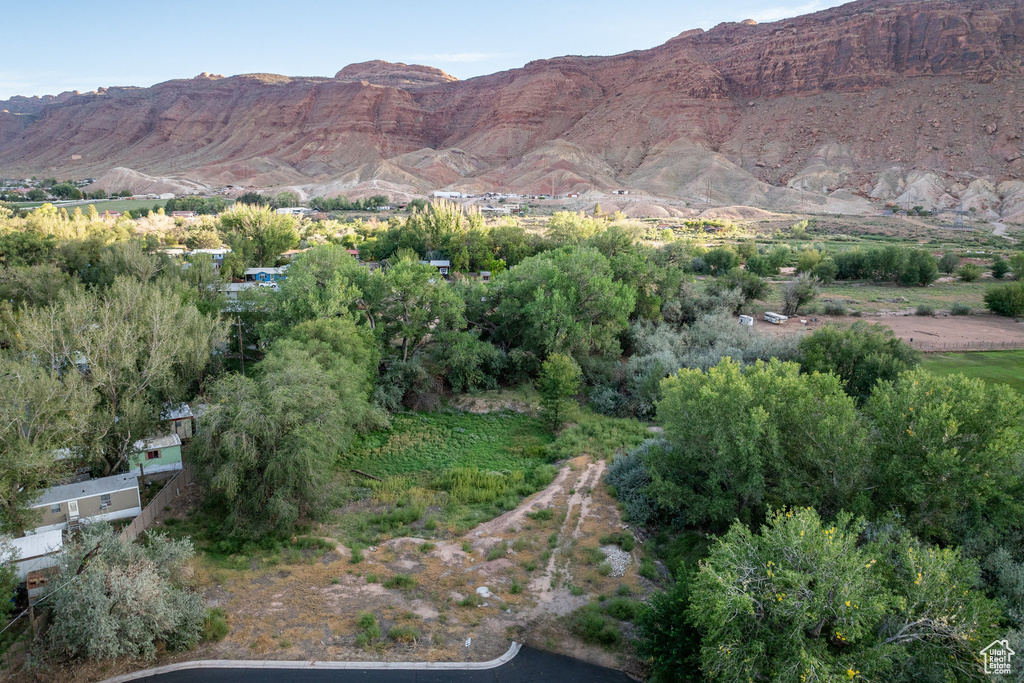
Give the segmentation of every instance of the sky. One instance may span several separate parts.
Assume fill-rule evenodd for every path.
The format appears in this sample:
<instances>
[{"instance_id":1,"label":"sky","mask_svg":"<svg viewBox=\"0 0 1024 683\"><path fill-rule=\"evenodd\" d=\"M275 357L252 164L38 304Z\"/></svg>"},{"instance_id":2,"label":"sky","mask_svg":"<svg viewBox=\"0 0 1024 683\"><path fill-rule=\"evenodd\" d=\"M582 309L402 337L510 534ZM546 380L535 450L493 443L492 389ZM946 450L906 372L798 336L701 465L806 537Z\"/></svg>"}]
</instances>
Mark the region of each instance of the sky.
<instances>
[{"instance_id":1,"label":"sky","mask_svg":"<svg viewBox=\"0 0 1024 683\"><path fill-rule=\"evenodd\" d=\"M176 78L190 78L202 72L225 75L262 72L298 76L332 76L345 65L374 59L431 65L463 79L522 66L532 60L567 55L608 55L653 47L684 31L751 18L763 23L842 5L836 0L624 0L523 0L503 3L456 1L439 3L405 0L315 2L308 0L265 1L255 0L152 2L102 1L89 3L54 0L41 5L21 0L4 7L4 33L0 46L0 101L15 95L31 96L123 85L146 86Z\"/></svg>"}]
</instances>

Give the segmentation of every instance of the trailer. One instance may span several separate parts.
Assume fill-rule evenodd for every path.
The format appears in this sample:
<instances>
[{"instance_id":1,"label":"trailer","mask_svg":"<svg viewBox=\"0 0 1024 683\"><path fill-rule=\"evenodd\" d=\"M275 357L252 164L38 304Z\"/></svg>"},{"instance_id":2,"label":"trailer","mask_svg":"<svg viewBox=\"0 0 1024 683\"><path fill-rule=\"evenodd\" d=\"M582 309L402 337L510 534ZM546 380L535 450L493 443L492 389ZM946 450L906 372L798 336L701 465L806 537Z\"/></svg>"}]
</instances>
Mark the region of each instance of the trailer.
<instances>
[{"instance_id":1,"label":"trailer","mask_svg":"<svg viewBox=\"0 0 1024 683\"><path fill-rule=\"evenodd\" d=\"M784 322L788 320L787 316L779 314L772 312L764 312L764 320L772 324L779 325L783 324Z\"/></svg>"}]
</instances>

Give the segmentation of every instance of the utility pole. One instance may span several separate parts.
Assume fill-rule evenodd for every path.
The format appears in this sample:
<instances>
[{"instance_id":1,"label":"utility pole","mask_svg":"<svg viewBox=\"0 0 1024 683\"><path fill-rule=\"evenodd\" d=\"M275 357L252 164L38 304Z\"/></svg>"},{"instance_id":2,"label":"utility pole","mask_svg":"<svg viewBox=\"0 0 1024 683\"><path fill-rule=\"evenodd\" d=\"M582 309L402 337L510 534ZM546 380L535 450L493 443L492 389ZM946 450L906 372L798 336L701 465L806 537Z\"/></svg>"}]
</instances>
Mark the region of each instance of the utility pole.
<instances>
[{"instance_id":1,"label":"utility pole","mask_svg":"<svg viewBox=\"0 0 1024 683\"><path fill-rule=\"evenodd\" d=\"M239 315L237 318L238 325L239 347L240 354L241 372L245 378L244 357L244 348L242 338L242 328Z\"/></svg>"}]
</instances>

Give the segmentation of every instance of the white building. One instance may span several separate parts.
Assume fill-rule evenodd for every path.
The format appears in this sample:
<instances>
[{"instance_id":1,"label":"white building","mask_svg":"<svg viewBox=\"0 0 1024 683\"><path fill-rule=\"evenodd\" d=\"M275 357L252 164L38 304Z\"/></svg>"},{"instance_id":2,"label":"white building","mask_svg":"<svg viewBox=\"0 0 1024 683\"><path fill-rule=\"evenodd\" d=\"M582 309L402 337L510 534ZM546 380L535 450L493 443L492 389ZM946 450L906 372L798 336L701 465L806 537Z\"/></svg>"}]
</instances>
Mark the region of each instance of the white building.
<instances>
[{"instance_id":1,"label":"white building","mask_svg":"<svg viewBox=\"0 0 1024 683\"><path fill-rule=\"evenodd\" d=\"M303 216L311 212L311 209L304 207L283 207L276 210L276 214L287 215Z\"/></svg>"},{"instance_id":2,"label":"white building","mask_svg":"<svg viewBox=\"0 0 1024 683\"><path fill-rule=\"evenodd\" d=\"M446 198L451 199L462 198L463 194L459 192L441 191L433 191L433 197L438 198Z\"/></svg>"},{"instance_id":3,"label":"white building","mask_svg":"<svg viewBox=\"0 0 1024 683\"><path fill-rule=\"evenodd\" d=\"M58 553L63 549L63 535L61 530L55 529L27 535L21 538L13 539L5 539L11 544L16 558L14 564L19 581L26 581L27 575L31 572L56 566ZM4 556L1 560L8 560Z\"/></svg>"}]
</instances>

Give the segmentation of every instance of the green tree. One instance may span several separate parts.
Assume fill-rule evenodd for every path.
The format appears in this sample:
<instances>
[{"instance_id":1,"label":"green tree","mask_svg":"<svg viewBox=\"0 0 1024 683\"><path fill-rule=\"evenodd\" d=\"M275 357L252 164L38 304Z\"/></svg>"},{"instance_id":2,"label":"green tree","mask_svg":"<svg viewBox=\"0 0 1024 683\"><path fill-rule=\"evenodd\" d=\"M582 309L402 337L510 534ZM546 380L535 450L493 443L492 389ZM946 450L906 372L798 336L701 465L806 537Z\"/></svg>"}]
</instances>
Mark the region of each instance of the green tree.
<instances>
[{"instance_id":1,"label":"green tree","mask_svg":"<svg viewBox=\"0 0 1024 683\"><path fill-rule=\"evenodd\" d=\"M947 274L951 274L956 270L960 263L960 257L952 252L946 252L940 260L938 266L941 271Z\"/></svg>"},{"instance_id":2,"label":"green tree","mask_svg":"<svg viewBox=\"0 0 1024 683\"><path fill-rule=\"evenodd\" d=\"M866 400L879 380L894 381L900 373L914 368L920 364L920 354L894 335L891 329L883 325L875 325L859 321L846 329L832 325L826 325L800 341L801 364L805 372L833 373L841 378L845 392L861 402Z\"/></svg>"},{"instance_id":3,"label":"green tree","mask_svg":"<svg viewBox=\"0 0 1024 683\"><path fill-rule=\"evenodd\" d=\"M18 324L17 346L54 377L76 372L98 399L83 438L104 475L114 473L131 454L134 442L154 434L164 402L184 399L188 391L196 389L210 362L211 354L224 337L223 324L202 314L193 306L184 303L176 292L121 276L107 290L88 292L68 290L50 307L26 310Z\"/></svg>"},{"instance_id":4,"label":"green tree","mask_svg":"<svg viewBox=\"0 0 1024 683\"><path fill-rule=\"evenodd\" d=\"M184 242L186 247L190 249L216 249L222 247L222 241L220 236L215 230L207 229L194 230L189 231Z\"/></svg>"},{"instance_id":5,"label":"green tree","mask_svg":"<svg viewBox=\"0 0 1024 683\"><path fill-rule=\"evenodd\" d=\"M710 269L711 274L717 276L726 274L739 266L740 262L739 256L732 248L723 246L709 251L702 257L706 266Z\"/></svg>"},{"instance_id":6,"label":"green tree","mask_svg":"<svg viewBox=\"0 0 1024 683\"><path fill-rule=\"evenodd\" d=\"M937 376L920 369L901 374L895 381L880 383L866 404L865 413L871 420L873 432L873 496L878 513L891 509L899 511L912 533L926 540L947 543L994 543L1020 520L1024 509L1023 479L1024 461L1018 430L1024 418L1024 403L1012 389L959 375Z\"/></svg>"},{"instance_id":7,"label":"green tree","mask_svg":"<svg viewBox=\"0 0 1024 683\"><path fill-rule=\"evenodd\" d=\"M812 277L806 274L801 274L787 284L783 291L784 297L783 315L794 316L798 314L800 307L808 303L818 296L818 282Z\"/></svg>"},{"instance_id":8,"label":"green tree","mask_svg":"<svg viewBox=\"0 0 1024 683\"><path fill-rule=\"evenodd\" d=\"M430 340L430 335L464 328L465 303L455 290L439 275L436 268L408 259L402 259L375 280L364 283L363 293L370 316L374 318L374 326L382 343L403 361L420 352Z\"/></svg>"},{"instance_id":9,"label":"green tree","mask_svg":"<svg viewBox=\"0 0 1024 683\"><path fill-rule=\"evenodd\" d=\"M1003 279L1011 270L1011 263L1005 259L1001 255L997 255L995 259L993 260L991 268L994 279Z\"/></svg>"},{"instance_id":10,"label":"green tree","mask_svg":"<svg viewBox=\"0 0 1024 683\"><path fill-rule=\"evenodd\" d=\"M973 282L979 279L983 273L983 269L979 265L972 263L966 263L958 268L957 274L963 282Z\"/></svg>"},{"instance_id":11,"label":"green tree","mask_svg":"<svg viewBox=\"0 0 1024 683\"><path fill-rule=\"evenodd\" d=\"M542 364L538 384L538 390L541 397L542 415L545 421L555 429L560 428L574 407L574 398L579 391L581 380L581 369L573 358L561 353L553 353Z\"/></svg>"},{"instance_id":12,"label":"green tree","mask_svg":"<svg viewBox=\"0 0 1024 683\"><path fill-rule=\"evenodd\" d=\"M842 390L839 379L831 374L800 374L797 363L759 362L745 368L727 357L706 372L684 369L662 381L662 398L657 405L657 414L670 448L659 451L648 463L653 481L648 492L662 508L677 511L685 525L721 529L737 517L748 523L764 518L767 508L785 505L815 505L837 512L860 491L864 476L866 434L851 399Z\"/></svg>"},{"instance_id":13,"label":"green tree","mask_svg":"<svg viewBox=\"0 0 1024 683\"><path fill-rule=\"evenodd\" d=\"M358 283L365 283L371 275L340 245L321 245L313 248L298 256L289 267L287 277L280 283L278 292L264 292L260 299L266 310L265 322L261 327L259 336L266 341L271 341L281 336L298 324L307 320L353 315L359 312L358 308L363 302L361 289ZM384 278L382 274L373 274L373 278Z\"/></svg>"},{"instance_id":14,"label":"green tree","mask_svg":"<svg viewBox=\"0 0 1024 683\"><path fill-rule=\"evenodd\" d=\"M817 249L805 248L798 252L796 273L810 273L822 261L822 255Z\"/></svg>"},{"instance_id":15,"label":"green tree","mask_svg":"<svg viewBox=\"0 0 1024 683\"><path fill-rule=\"evenodd\" d=\"M977 645L991 638L999 613L996 603L974 589L978 584L978 567L954 549L937 549L903 538L901 543L858 545L860 526L844 514L833 524L824 523L812 508L775 512L756 535L746 525L735 523L713 548L697 575L690 597L692 617L702 635L701 660L703 672L712 680L822 681L904 679L905 671L915 680L967 680L976 677Z\"/></svg>"},{"instance_id":16,"label":"green tree","mask_svg":"<svg viewBox=\"0 0 1024 683\"><path fill-rule=\"evenodd\" d=\"M1019 280L1024 280L1024 252L1016 252L1010 255L1009 260L1014 279Z\"/></svg>"},{"instance_id":17,"label":"green tree","mask_svg":"<svg viewBox=\"0 0 1024 683\"><path fill-rule=\"evenodd\" d=\"M551 353L567 353L578 360L593 353L615 356L620 352L618 337L627 327L629 313L635 309L636 294L624 283L614 281L610 263L600 252L590 248L563 248L531 257L495 278L491 283L490 298L495 305L490 320L494 330L494 340L507 349L517 348L544 358Z\"/></svg>"},{"instance_id":18,"label":"green tree","mask_svg":"<svg viewBox=\"0 0 1024 683\"><path fill-rule=\"evenodd\" d=\"M20 581L16 569L15 562L18 558L17 551L7 539L0 539L0 620L6 620L14 606Z\"/></svg>"},{"instance_id":19,"label":"green tree","mask_svg":"<svg viewBox=\"0 0 1024 683\"><path fill-rule=\"evenodd\" d=\"M85 431L96 398L77 374L70 373L63 377L53 377L33 362L16 360L0 355L0 532L16 536L32 526L39 513L30 508L40 490L48 486L60 471L59 461L54 457L57 450L82 445L79 440Z\"/></svg>"},{"instance_id":20,"label":"green tree","mask_svg":"<svg viewBox=\"0 0 1024 683\"><path fill-rule=\"evenodd\" d=\"M1024 279L1016 282L988 288L984 296L986 307L995 314L1011 317L1017 317L1024 316Z\"/></svg>"},{"instance_id":21,"label":"green tree","mask_svg":"<svg viewBox=\"0 0 1024 683\"><path fill-rule=\"evenodd\" d=\"M357 429L376 423L367 399L375 356L350 320L339 318L325 321L310 321L297 328L295 337L278 340L261 364L258 379L231 374L215 382L209 391L210 408L202 418L200 431L190 447L189 459L211 493L211 502L226 513L220 533L227 537L250 539L289 534L299 518L317 518L330 507L330 483L337 456L348 446Z\"/></svg>"},{"instance_id":22,"label":"green tree","mask_svg":"<svg viewBox=\"0 0 1024 683\"><path fill-rule=\"evenodd\" d=\"M595 208L595 218L588 217L582 212L559 211L554 213L547 223L545 236L559 246L579 244L597 234L601 226L601 221L597 218L599 206Z\"/></svg>"},{"instance_id":23,"label":"green tree","mask_svg":"<svg viewBox=\"0 0 1024 683\"><path fill-rule=\"evenodd\" d=\"M154 659L161 645L171 650L189 649L198 641L205 617L202 595L182 587L188 575L187 565L195 553L189 540L169 540L158 533L150 532L145 543L134 543L121 537L106 524L98 523L84 527L80 537L67 546L59 558L59 572L50 585L55 587L48 600L53 614L46 636L48 651L60 657L99 660L121 657Z\"/></svg>"},{"instance_id":24,"label":"green tree","mask_svg":"<svg viewBox=\"0 0 1024 683\"><path fill-rule=\"evenodd\" d=\"M235 233L252 242L253 249L252 263L257 267L266 267L273 266L282 253L297 246L299 241L295 220L292 216L277 214L275 210L269 207L245 204L238 202L219 216L223 231Z\"/></svg>"},{"instance_id":25,"label":"green tree","mask_svg":"<svg viewBox=\"0 0 1024 683\"><path fill-rule=\"evenodd\" d=\"M37 188L33 188L26 193L26 199L33 201L41 201L47 199L47 194L44 190Z\"/></svg>"}]
</instances>

